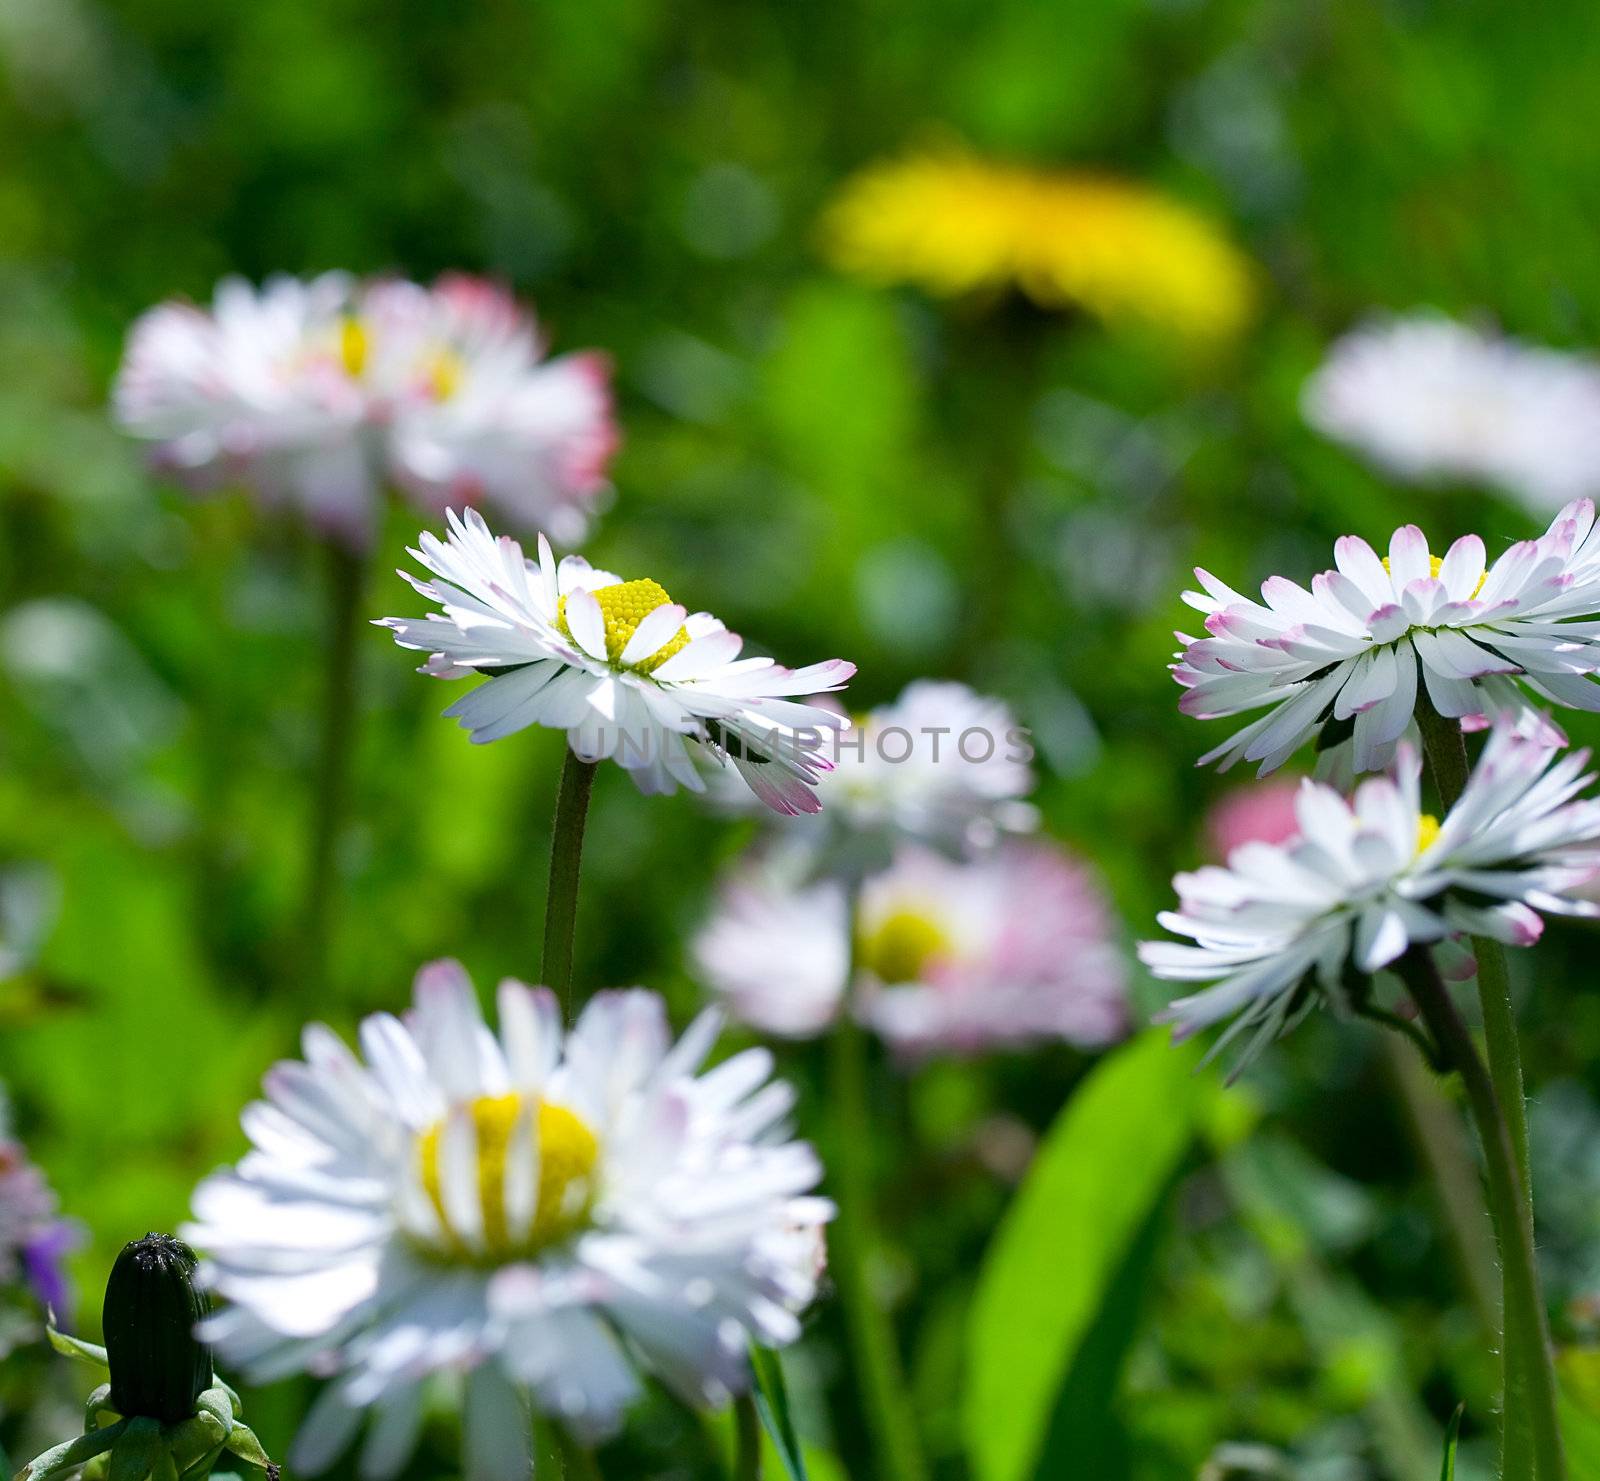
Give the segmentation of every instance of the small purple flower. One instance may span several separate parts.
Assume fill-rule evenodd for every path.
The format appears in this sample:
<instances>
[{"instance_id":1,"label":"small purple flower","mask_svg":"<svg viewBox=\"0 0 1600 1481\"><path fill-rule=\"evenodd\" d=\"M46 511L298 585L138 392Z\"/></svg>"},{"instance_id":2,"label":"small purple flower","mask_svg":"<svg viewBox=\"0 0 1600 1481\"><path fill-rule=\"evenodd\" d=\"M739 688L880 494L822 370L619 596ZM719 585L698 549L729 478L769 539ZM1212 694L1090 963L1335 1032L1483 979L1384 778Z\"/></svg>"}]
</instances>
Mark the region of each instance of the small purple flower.
<instances>
[{"instance_id":1,"label":"small purple flower","mask_svg":"<svg viewBox=\"0 0 1600 1481\"><path fill-rule=\"evenodd\" d=\"M64 1270L64 1257L81 1244L81 1232L76 1224L59 1216L56 1196L39 1169L30 1162L20 1142L0 1139L0 1283L7 1284L22 1278L41 1304L62 1316L69 1308L71 1294Z\"/></svg>"},{"instance_id":2,"label":"small purple flower","mask_svg":"<svg viewBox=\"0 0 1600 1481\"><path fill-rule=\"evenodd\" d=\"M72 1291L65 1269L65 1258L83 1244L83 1234L79 1226L69 1220L56 1220L22 1247L22 1259L27 1281L40 1302L61 1320L71 1307Z\"/></svg>"}]
</instances>

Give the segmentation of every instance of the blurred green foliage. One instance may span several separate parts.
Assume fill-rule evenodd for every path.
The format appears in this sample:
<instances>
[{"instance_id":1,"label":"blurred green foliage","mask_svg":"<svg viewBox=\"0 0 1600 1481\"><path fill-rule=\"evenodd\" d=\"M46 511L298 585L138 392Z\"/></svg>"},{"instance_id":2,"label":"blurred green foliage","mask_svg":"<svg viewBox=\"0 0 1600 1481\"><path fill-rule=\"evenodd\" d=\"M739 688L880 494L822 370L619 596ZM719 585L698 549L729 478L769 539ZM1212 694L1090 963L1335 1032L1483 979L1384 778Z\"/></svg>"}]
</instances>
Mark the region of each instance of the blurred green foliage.
<instances>
[{"instance_id":1,"label":"blurred green foliage","mask_svg":"<svg viewBox=\"0 0 1600 1481\"><path fill-rule=\"evenodd\" d=\"M1201 562L1240 586L1325 565L1331 536L1418 520L1438 540L1474 527L1494 544L1532 531L1530 516L1469 489L1402 494L1300 425L1297 390L1327 338L1370 306L1441 305L1556 344L1600 343L1594 94L1600 11L1574 0L1530 10L1479 0L1160 0L864 0L737 6L652 0L264 0L223 7L164 0L9 0L0 7L0 861L46 864L60 891L30 995L5 998L0 1066L33 1151L94 1237L77 1270L90 1294L127 1236L181 1221L195 1177L240 1149L235 1115L272 1057L291 1050L303 1006L290 977L319 677L317 552L234 498L200 506L152 483L104 416L105 390L132 315L174 292L203 298L223 273L475 269L535 300L560 349L599 344L616 356L626 443L594 559L645 574L797 663L840 653L860 663L852 704L881 702L917 674L954 674L1009 698L1038 735L1048 827L1098 861L1135 937L1199 850L1199 816L1228 783L1192 770L1208 731L1178 717L1165 667L1187 567ZM1145 1271L1122 1343L1094 1344L1119 1475L1188 1478L1223 1441L1270 1442L1316 1481L1426 1474L1458 1396L1469 1400L1459 1474L1482 1475L1487 1375L1368 1033L1314 1021L1252 1074L1249 1105L1273 1126L1273 1149L1213 1134L1187 1153L1175 1195L1095 1258ZM884 152L942 136L1021 159L1101 165L1155 181L1214 213L1264 267L1264 317L1234 353L1201 365L1066 319L1014 322L838 281L814 254L816 212L847 171ZM481 982L533 970L559 740L545 733L478 750L436 716L451 696L373 630L360 643L364 709L329 1020L397 1003L421 960L458 953ZM966 1475L961 1419L972 1284L1026 1147L1067 1103L1085 1065L1065 1051L932 1070L887 1092L876 1151L891 1235L882 1259L940 1478ZM613 772L596 789L578 947L583 979L660 985L686 1014L696 1000L682 946L743 832L686 799L644 800ZM1532 1083L1563 1090L1534 1109L1560 1188L1546 1233L1562 1336L1589 1335L1561 1315L1600 1281L1600 1173L1569 1180L1600 1086L1600 1017L1585 935L1567 930L1522 970ZM832 1310L787 1363L801 1434L856 1475L866 1449ZM711 1465L721 1438L658 1401L605 1458L608 1474L686 1476ZM395 511L368 582L368 612L412 611L417 601L390 573L417 520ZM280 1448L306 1393L292 1384L251 1399L264 1436ZM1096 1229L1082 1205L1114 1164L1057 1191L1063 1227ZM784 1053L808 1125L818 1066L800 1048ZM452 1455L445 1419L418 1476Z\"/></svg>"}]
</instances>

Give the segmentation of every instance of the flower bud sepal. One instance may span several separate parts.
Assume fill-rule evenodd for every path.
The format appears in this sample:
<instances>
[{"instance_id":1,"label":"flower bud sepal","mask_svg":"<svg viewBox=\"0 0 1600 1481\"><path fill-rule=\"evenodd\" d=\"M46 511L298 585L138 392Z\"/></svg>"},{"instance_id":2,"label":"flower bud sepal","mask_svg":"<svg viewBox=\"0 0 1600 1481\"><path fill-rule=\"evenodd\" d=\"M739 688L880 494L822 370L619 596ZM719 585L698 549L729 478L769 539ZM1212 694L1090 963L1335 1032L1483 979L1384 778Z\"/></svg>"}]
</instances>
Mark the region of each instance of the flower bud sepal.
<instances>
[{"instance_id":1,"label":"flower bud sepal","mask_svg":"<svg viewBox=\"0 0 1600 1481\"><path fill-rule=\"evenodd\" d=\"M44 1451L16 1473L15 1481L49 1481L81 1467L86 1481L203 1481L226 1455L233 1460L229 1468L254 1481L278 1481L279 1471L241 1416L243 1407L236 1391L214 1376L211 1385L196 1397L192 1414L168 1424L148 1416L123 1416L112 1405L110 1380L97 1387L87 1400L84 1434ZM107 1349L58 1331L52 1322L46 1331L56 1352L109 1374Z\"/></svg>"}]
</instances>

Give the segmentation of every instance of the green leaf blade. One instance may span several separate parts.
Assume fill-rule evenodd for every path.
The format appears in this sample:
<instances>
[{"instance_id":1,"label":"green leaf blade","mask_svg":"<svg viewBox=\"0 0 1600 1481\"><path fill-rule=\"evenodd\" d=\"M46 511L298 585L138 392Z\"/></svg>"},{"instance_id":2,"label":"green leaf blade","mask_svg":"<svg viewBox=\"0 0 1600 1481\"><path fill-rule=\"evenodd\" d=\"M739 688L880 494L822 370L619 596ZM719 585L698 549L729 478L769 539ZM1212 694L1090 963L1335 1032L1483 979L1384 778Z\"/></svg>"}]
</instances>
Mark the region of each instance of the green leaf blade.
<instances>
[{"instance_id":1,"label":"green leaf blade","mask_svg":"<svg viewBox=\"0 0 1600 1481\"><path fill-rule=\"evenodd\" d=\"M1151 1032L1120 1048L1094 1069L1053 1124L982 1265L967 1336L969 1367L963 1417L967 1449L978 1481L1027 1481L1036 1466L1061 1389L1108 1290L1193 1139L1200 1114L1214 1093L1214 1080L1194 1074L1198 1050L1172 1048L1165 1033Z\"/></svg>"},{"instance_id":2,"label":"green leaf blade","mask_svg":"<svg viewBox=\"0 0 1600 1481\"><path fill-rule=\"evenodd\" d=\"M778 1354L768 1349L752 1347L751 1356L756 1382L756 1404L758 1413L790 1481L808 1481L804 1453L793 1424L786 1387Z\"/></svg>"},{"instance_id":3,"label":"green leaf blade","mask_svg":"<svg viewBox=\"0 0 1600 1481\"><path fill-rule=\"evenodd\" d=\"M1460 1430L1465 1410L1465 1404L1459 1404L1452 1416L1445 1437L1445 1449L1441 1472L1441 1481L1455 1481L1456 1459Z\"/></svg>"}]
</instances>

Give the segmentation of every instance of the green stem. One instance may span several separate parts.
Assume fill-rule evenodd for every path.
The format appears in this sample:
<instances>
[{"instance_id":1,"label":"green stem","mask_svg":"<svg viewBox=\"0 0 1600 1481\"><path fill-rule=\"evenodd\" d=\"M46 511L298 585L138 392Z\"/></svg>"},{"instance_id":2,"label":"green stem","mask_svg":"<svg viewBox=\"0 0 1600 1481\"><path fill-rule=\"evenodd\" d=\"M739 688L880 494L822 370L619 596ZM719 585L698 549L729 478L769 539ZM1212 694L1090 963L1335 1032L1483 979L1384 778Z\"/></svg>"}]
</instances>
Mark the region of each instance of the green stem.
<instances>
[{"instance_id":1,"label":"green stem","mask_svg":"<svg viewBox=\"0 0 1600 1481\"><path fill-rule=\"evenodd\" d=\"M1383 1061L1410 1130L1417 1157L1429 1175L1461 1281L1493 1349L1501 1339L1501 1300L1495 1250L1478 1170L1459 1118L1426 1069L1397 1039L1381 1037ZM1434 1069L1432 1040L1423 1057Z\"/></svg>"},{"instance_id":2,"label":"green stem","mask_svg":"<svg viewBox=\"0 0 1600 1481\"><path fill-rule=\"evenodd\" d=\"M582 761L569 747L564 754L552 831L552 846L543 943L541 979L554 991L569 1022L573 1016L571 981L580 869L585 825L597 763Z\"/></svg>"},{"instance_id":3,"label":"green stem","mask_svg":"<svg viewBox=\"0 0 1600 1481\"><path fill-rule=\"evenodd\" d=\"M1505 1481L1564 1481L1565 1469L1557 1406L1557 1391L1547 1323L1534 1246L1531 1206L1517 1170L1510 1131L1492 1081L1427 948L1414 946L1396 965L1432 1034L1461 1076L1485 1156L1490 1207L1500 1239L1505 1299L1506 1349L1525 1355L1516 1372L1517 1383L1506 1392L1504 1422L1507 1435ZM1511 1436L1521 1427L1531 1436L1532 1464L1512 1448Z\"/></svg>"},{"instance_id":4,"label":"green stem","mask_svg":"<svg viewBox=\"0 0 1600 1481\"><path fill-rule=\"evenodd\" d=\"M571 1437L561 1432L560 1439L561 1475L577 1481L603 1481L602 1473L594 1451L581 1445Z\"/></svg>"},{"instance_id":5,"label":"green stem","mask_svg":"<svg viewBox=\"0 0 1600 1481\"><path fill-rule=\"evenodd\" d=\"M753 1395L745 1392L735 1399L734 1413L736 1430L736 1447L734 1473L735 1481L762 1481L761 1423Z\"/></svg>"},{"instance_id":6,"label":"green stem","mask_svg":"<svg viewBox=\"0 0 1600 1481\"><path fill-rule=\"evenodd\" d=\"M533 1471L534 1478L555 1478L560 1481L567 1476L566 1443L556 1421L535 1409L532 1417Z\"/></svg>"},{"instance_id":7,"label":"green stem","mask_svg":"<svg viewBox=\"0 0 1600 1481\"><path fill-rule=\"evenodd\" d=\"M1474 937L1473 943L1490 1073L1504 1109L1522 1184L1531 1193L1530 1158L1524 1081L1504 946L1493 939ZM1444 812L1454 806L1464 791L1469 773L1465 740L1457 722L1440 716L1425 702L1419 705L1418 716L1426 753Z\"/></svg>"},{"instance_id":8,"label":"green stem","mask_svg":"<svg viewBox=\"0 0 1600 1481\"><path fill-rule=\"evenodd\" d=\"M1490 1078L1505 1119L1520 1188L1525 1189L1531 1238L1532 1179L1524 1078L1505 950L1500 941L1474 936L1471 944L1477 963L1477 981ZM1456 720L1441 716L1424 697L1419 703L1417 713L1427 759L1444 813L1454 806L1466 788L1470 770L1465 739ZM1513 1410L1513 1394L1529 1380L1518 1383L1515 1369L1539 1370L1549 1362L1546 1355L1537 1351L1519 1353L1516 1325L1507 1320L1503 1348L1506 1413L1504 1467L1508 1477L1527 1462L1519 1449L1525 1442L1525 1432ZM1504 1263L1507 1236L1497 1228Z\"/></svg>"},{"instance_id":9,"label":"green stem","mask_svg":"<svg viewBox=\"0 0 1600 1481\"><path fill-rule=\"evenodd\" d=\"M337 889L337 849L344 818L351 756L355 734L358 618L366 567L364 558L336 542L326 544L328 594L322 722L301 927L301 990L314 1004L326 986Z\"/></svg>"},{"instance_id":10,"label":"green stem","mask_svg":"<svg viewBox=\"0 0 1600 1481\"><path fill-rule=\"evenodd\" d=\"M1429 1036L1414 1022L1400 1014L1388 1010L1369 1002L1354 1009L1355 1015L1389 1028L1410 1039L1429 1066L1438 1073L1445 1073L1449 1067L1441 1057L1442 1052Z\"/></svg>"},{"instance_id":11,"label":"green stem","mask_svg":"<svg viewBox=\"0 0 1600 1481\"><path fill-rule=\"evenodd\" d=\"M1532 1194L1530 1144L1526 1108L1525 1085L1505 950L1501 942L1475 936L1472 947L1477 961L1477 979L1490 1074L1504 1106L1520 1181Z\"/></svg>"},{"instance_id":12,"label":"green stem","mask_svg":"<svg viewBox=\"0 0 1600 1481\"><path fill-rule=\"evenodd\" d=\"M830 1231L830 1264L841 1298L866 1420L877 1457L876 1474L886 1481L927 1481L927 1468L890 1315L871 1279L871 1264L878 1245L870 1161L873 1140L867 1133L873 1124L869 1094L866 1035L847 1007L829 1041L829 1088L835 1122L832 1167L839 1214ZM851 903L852 941L856 910Z\"/></svg>"},{"instance_id":13,"label":"green stem","mask_svg":"<svg viewBox=\"0 0 1600 1481\"><path fill-rule=\"evenodd\" d=\"M956 670L980 667L985 650L1004 636L1007 604L1020 560L1014 528L1016 493L1026 471L1033 438L1032 416L1040 393L1045 352L1055 328L1022 294L1008 293L998 302L968 305L969 312L952 323L949 353L954 374L949 419L960 455L972 471L968 482L974 498L971 564L974 574L970 611L955 664ZM1005 386L1006 413L996 414L995 386Z\"/></svg>"}]
</instances>

